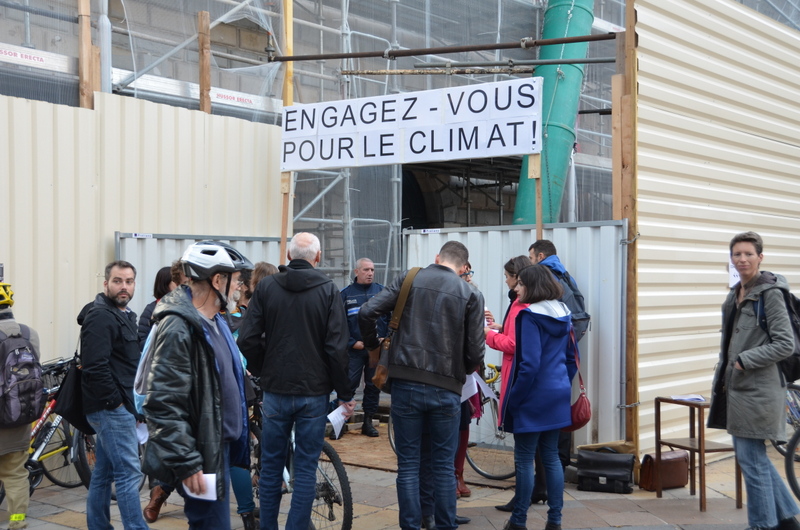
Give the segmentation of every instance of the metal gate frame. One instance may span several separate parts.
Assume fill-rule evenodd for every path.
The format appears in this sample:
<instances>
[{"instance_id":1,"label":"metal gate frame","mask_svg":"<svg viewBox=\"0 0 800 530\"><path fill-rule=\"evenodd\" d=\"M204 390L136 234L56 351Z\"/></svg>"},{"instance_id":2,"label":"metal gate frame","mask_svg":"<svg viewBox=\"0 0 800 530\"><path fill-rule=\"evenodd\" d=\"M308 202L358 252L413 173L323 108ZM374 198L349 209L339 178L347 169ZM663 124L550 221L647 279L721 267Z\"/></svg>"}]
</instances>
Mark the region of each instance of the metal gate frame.
<instances>
[{"instance_id":1,"label":"metal gate frame","mask_svg":"<svg viewBox=\"0 0 800 530\"><path fill-rule=\"evenodd\" d=\"M577 283L585 297L587 309L592 318L589 332L580 344L582 361L581 370L592 407L593 417L588 425L574 433L574 445L625 439L625 388L626 302L627 220L603 222L544 224L544 237L555 244L560 259ZM536 225L516 225L472 228L452 228L403 231L404 264L406 268L431 264L443 243L452 240L463 242L470 251L470 262L475 273L472 279L484 295L487 306L499 320L504 315L508 302L506 286L503 282L503 264L514 256L528 255L528 248L536 239ZM487 347L486 360L498 364L502 357L500 353Z\"/></svg>"}]
</instances>

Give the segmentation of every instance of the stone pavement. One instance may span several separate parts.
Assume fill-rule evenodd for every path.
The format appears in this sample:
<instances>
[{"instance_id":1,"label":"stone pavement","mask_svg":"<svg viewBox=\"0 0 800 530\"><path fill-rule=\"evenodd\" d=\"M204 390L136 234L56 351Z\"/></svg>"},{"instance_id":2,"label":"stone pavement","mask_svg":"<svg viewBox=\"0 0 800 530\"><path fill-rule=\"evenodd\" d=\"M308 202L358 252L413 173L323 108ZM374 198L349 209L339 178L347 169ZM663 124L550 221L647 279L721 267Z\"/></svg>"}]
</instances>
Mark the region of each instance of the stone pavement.
<instances>
[{"instance_id":1,"label":"stone pavement","mask_svg":"<svg viewBox=\"0 0 800 530\"><path fill-rule=\"evenodd\" d=\"M665 491L663 499L657 499L655 493L637 490L628 495L605 494L577 491L575 484L566 484L563 529L586 529L624 527L628 530L666 530L671 529L700 530L741 530L747 527L746 510L735 510L733 460L728 458L707 465L707 481L708 511L701 514L697 497L689 496L689 487ZM345 461L354 500L354 530L397 529L396 467L387 441L385 424L380 424L381 437L373 439L351 433L332 443ZM64 530L85 527L86 488L65 489L50 485L37 489L32 498L29 513L29 528L40 530ZM495 505L504 504L513 497L512 481L485 483L470 469L466 478L472 490L472 496L458 501L458 514L472 518L472 522L463 528L477 530L501 529L509 514L494 510ZM186 528L180 497L174 493L162 511L162 517L150 527L157 530ZM527 526L532 530L540 530L545 526L547 506L537 505L530 509ZM6 528L7 515L4 502L0 507L0 528ZM234 529L243 527L233 505L231 521ZM112 516L118 529L122 529L116 504L112 502ZM784 469L777 453L770 448L779 471ZM147 491L143 490L141 497L143 506L148 500ZM284 511L288 509L288 497L284 501Z\"/></svg>"}]
</instances>

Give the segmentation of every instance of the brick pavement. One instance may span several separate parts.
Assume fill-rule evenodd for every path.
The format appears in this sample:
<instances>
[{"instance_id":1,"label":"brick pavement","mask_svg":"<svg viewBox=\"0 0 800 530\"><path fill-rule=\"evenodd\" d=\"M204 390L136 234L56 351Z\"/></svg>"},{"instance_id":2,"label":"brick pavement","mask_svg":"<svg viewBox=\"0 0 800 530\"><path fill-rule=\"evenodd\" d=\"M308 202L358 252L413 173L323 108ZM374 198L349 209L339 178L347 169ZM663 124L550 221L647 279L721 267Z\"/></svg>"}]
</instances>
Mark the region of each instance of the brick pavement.
<instances>
[{"instance_id":1,"label":"brick pavement","mask_svg":"<svg viewBox=\"0 0 800 530\"><path fill-rule=\"evenodd\" d=\"M745 510L735 510L733 460L729 458L707 465L708 512L699 512L697 498L690 496L687 488L666 491L663 499L657 499L654 493L638 490L629 495L603 494L577 491L575 484L566 484L563 529L624 527L628 530L665 530L678 528L688 530L742 530L747 526ZM354 433L332 443L345 456L354 502L354 530L397 529L397 503L394 471L361 467L379 459L370 455L385 455L380 458L391 467L391 458L385 458L387 446L385 425L381 425L381 437L372 440ZM86 488L65 489L53 486L38 488L32 498L29 513L29 528L40 530L64 530L85 527ZM473 492L472 497L458 501L458 513L473 518L467 528L478 530L501 528L508 515L496 510L492 506L506 503L514 495L509 485L481 485L468 473L467 479ZM157 530L186 528L180 497L174 493L162 511L162 517L150 527ZM542 530L546 519L546 506L536 505L529 510L528 529ZM358 446L363 448L352 452L360 456L359 466L353 463L354 457L347 456L347 446ZM117 528L121 528L116 504L112 504L112 514ZM242 526L232 505L232 526L236 529ZM6 521L8 516L0 505L0 521ZM288 497L283 504L283 512L288 509ZM143 491L142 504L149 496ZM365 445L372 446L371 450L364 450Z\"/></svg>"}]
</instances>

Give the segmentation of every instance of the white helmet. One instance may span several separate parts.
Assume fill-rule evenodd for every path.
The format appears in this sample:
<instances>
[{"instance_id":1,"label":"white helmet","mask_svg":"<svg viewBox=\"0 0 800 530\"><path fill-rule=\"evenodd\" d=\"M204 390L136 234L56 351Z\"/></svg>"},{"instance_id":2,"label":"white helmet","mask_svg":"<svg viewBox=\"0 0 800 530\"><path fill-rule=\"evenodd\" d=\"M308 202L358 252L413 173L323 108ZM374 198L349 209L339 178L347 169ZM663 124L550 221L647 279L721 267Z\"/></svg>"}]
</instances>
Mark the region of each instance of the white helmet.
<instances>
[{"instance_id":1,"label":"white helmet","mask_svg":"<svg viewBox=\"0 0 800 530\"><path fill-rule=\"evenodd\" d=\"M236 271L238 267L233 263L236 257L232 257L227 249L218 242L210 241L202 241L188 246L181 259L183 266L185 275L195 280L204 280L209 278L218 273L232 273Z\"/></svg>"}]
</instances>

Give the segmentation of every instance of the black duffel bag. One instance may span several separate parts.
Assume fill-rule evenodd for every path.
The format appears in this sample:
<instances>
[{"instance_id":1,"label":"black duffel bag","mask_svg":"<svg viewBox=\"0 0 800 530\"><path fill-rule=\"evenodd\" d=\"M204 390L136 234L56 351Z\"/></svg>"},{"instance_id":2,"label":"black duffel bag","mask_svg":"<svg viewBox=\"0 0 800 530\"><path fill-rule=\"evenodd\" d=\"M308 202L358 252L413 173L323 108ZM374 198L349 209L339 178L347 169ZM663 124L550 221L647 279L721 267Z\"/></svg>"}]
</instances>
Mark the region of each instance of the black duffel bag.
<instances>
[{"instance_id":1,"label":"black duffel bag","mask_svg":"<svg viewBox=\"0 0 800 530\"><path fill-rule=\"evenodd\" d=\"M634 454L621 454L610 448L602 448L596 451L579 450L578 455L577 473L578 481L577 490L626 494L633 493L633 471L636 458Z\"/></svg>"}]
</instances>

